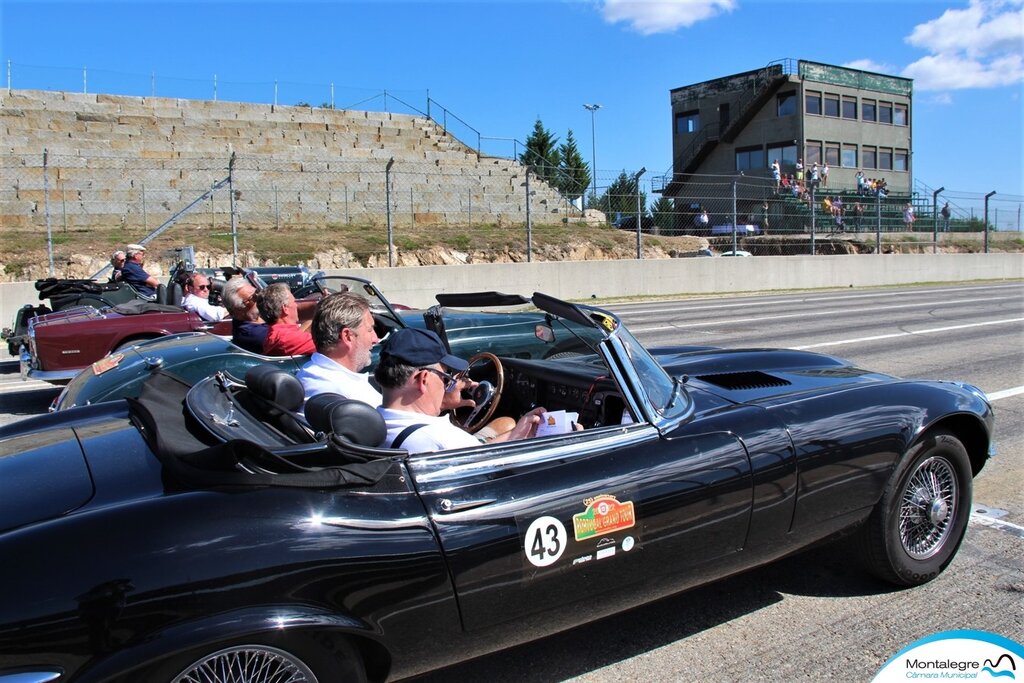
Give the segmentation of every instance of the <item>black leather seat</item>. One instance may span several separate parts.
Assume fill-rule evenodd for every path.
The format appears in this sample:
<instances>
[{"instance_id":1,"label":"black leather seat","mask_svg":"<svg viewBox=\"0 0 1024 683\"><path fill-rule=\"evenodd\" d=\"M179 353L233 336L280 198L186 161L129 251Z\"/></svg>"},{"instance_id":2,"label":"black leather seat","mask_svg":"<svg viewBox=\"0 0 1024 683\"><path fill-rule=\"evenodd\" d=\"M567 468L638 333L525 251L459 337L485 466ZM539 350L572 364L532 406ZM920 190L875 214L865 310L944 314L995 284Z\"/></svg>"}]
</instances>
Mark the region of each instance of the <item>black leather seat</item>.
<instances>
[{"instance_id":1,"label":"black leather seat","mask_svg":"<svg viewBox=\"0 0 1024 683\"><path fill-rule=\"evenodd\" d=\"M306 420L314 431L332 435L336 438L354 445L373 448L379 446L386 439L387 431L384 419L377 410L368 404L359 400L347 399L336 393L323 393L312 397L306 402L305 411Z\"/></svg>"},{"instance_id":2,"label":"black leather seat","mask_svg":"<svg viewBox=\"0 0 1024 683\"><path fill-rule=\"evenodd\" d=\"M296 415L304 400L304 390L298 379L288 372L270 364L261 364L248 369L245 378L246 390L237 394L237 399L250 414L288 436L301 442L308 442L313 439Z\"/></svg>"}]
</instances>

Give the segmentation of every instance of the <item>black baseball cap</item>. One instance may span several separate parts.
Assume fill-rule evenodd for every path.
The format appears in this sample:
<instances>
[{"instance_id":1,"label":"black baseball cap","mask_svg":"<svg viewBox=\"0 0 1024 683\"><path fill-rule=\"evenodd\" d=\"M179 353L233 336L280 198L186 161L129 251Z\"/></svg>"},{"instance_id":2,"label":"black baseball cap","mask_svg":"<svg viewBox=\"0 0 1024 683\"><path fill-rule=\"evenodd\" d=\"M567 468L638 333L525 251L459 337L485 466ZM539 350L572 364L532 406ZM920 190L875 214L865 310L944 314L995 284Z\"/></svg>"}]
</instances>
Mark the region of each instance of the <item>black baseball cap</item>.
<instances>
[{"instance_id":1,"label":"black baseball cap","mask_svg":"<svg viewBox=\"0 0 1024 683\"><path fill-rule=\"evenodd\" d=\"M438 335L432 331L416 328L403 328L393 332L382 345L380 354L382 359L388 355L403 364L418 367L424 367L439 363L458 372L466 370L469 366L466 360L449 354L446 348Z\"/></svg>"}]
</instances>

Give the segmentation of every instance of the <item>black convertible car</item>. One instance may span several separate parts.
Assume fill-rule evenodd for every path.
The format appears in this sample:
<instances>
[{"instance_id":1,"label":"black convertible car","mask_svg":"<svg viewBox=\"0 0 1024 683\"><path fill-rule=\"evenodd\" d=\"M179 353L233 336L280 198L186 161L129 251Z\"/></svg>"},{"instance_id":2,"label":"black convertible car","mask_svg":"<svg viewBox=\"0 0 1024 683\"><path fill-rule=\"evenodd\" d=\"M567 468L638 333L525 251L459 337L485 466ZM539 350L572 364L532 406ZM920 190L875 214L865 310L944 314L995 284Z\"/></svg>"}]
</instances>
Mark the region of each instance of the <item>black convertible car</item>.
<instances>
[{"instance_id":1,"label":"black convertible car","mask_svg":"<svg viewBox=\"0 0 1024 683\"><path fill-rule=\"evenodd\" d=\"M952 560L966 531L973 479L989 457L992 410L979 389L951 382L902 380L860 369L834 357L786 350L727 350L680 346L647 351L609 312L536 294L535 344L551 346L573 340L573 352L478 356L469 372L493 386L491 408L515 416L532 407L573 411L586 430L419 456L380 447L384 425L372 407L332 395L315 397L297 417L303 394L293 375L271 366L255 366L242 381L220 372L191 385L164 371L153 374L138 396L27 419L0 430L0 682L81 681L359 681L408 676L548 634L775 560L825 539L855 533L868 569L889 582L910 587L935 578Z\"/></svg>"}]
</instances>

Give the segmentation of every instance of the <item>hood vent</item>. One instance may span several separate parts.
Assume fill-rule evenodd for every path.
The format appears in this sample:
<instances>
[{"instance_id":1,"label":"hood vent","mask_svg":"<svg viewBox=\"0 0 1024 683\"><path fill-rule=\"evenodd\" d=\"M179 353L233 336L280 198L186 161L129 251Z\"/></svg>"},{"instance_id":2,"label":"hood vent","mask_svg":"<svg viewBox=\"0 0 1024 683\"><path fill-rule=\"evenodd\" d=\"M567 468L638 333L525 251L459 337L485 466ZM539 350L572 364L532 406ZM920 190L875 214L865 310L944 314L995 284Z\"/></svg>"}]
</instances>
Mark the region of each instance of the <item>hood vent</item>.
<instances>
[{"instance_id":1,"label":"hood vent","mask_svg":"<svg viewBox=\"0 0 1024 683\"><path fill-rule=\"evenodd\" d=\"M729 390L747 390L789 386L792 382L757 371L728 373L697 376L697 379Z\"/></svg>"}]
</instances>

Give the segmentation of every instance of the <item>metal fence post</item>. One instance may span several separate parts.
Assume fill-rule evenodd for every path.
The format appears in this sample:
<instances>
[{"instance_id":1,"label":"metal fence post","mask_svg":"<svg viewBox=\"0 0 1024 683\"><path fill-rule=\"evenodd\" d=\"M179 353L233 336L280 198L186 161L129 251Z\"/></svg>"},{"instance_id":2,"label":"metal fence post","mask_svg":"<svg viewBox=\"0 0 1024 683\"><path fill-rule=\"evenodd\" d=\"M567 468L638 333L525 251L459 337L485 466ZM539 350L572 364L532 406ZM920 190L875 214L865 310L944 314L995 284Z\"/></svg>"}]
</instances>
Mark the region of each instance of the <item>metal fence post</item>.
<instances>
[{"instance_id":1,"label":"metal fence post","mask_svg":"<svg viewBox=\"0 0 1024 683\"><path fill-rule=\"evenodd\" d=\"M984 232L984 253L989 253L989 232L988 209L990 196L991 197L996 194L996 190L985 195L984 200L984 224L983 228Z\"/></svg>"},{"instance_id":2,"label":"metal fence post","mask_svg":"<svg viewBox=\"0 0 1024 683\"><path fill-rule=\"evenodd\" d=\"M281 226L280 217L280 212L279 199L278 188L275 182L272 187L273 189L274 202L275 218L275 230L279 231Z\"/></svg>"},{"instance_id":3,"label":"metal fence post","mask_svg":"<svg viewBox=\"0 0 1024 683\"><path fill-rule=\"evenodd\" d=\"M48 160L48 150L44 148L43 157L44 200L44 211L47 234L48 254L49 268L48 273L50 277L54 277L54 264L53 245L49 204Z\"/></svg>"},{"instance_id":4,"label":"metal fence post","mask_svg":"<svg viewBox=\"0 0 1024 683\"><path fill-rule=\"evenodd\" d=\"M472 229L472 189L468 189L468 227Z\"/></svg>"},{"instance_id":5,"label":"metal fence post","mask_svg":"<svg viewBox=\"0 0 1024 683\"><path fill-rule=\"evenodd\" d=\"M149 230L148 225L148 216L146 198L146 190L145 185L143 182L141 185L142 202L142 206L143 222L145 231L148 235Z\"/></svg>"},{"instance_id":6,"label":"metal fence post","mask_svg":"<svg viewBox=\"0 0 1024 683\"><path fill-rule=\"evenodd\" d=\"M526 212L527 262L532 262L532 220L530 206L530 167L528 166L525 174L526 180L525 184L526 192L526 202L525 206Z\"/></svg>"},{"instance_id":7,"label":"metal fence post","mask_svg":"<svg viewBox=\"0 0 1024 683\"><path fill-rule=\"evenodd\" d=\"M810 234L811 242L811 255L815 255L816 251L816 186L812 183L810 192L811 202L811 230Z\"/></svg>"},{"instance_id":8,"label":"metal fence post","mask_svg":"<svg viewBox=\"0 0 1024 683\"><path fill-rule=\"evenodd\" d=\"M876 198L876 253L881 255L881 225L882 221L881 216L881 195L877 193Z\"/></svg>"},{"instance_id":9,"label":"metal fence post","mask_svg":"<svg viewBox=\"0 0 1024 683\"><path fill-rule=\"evenodd\" d=\"M410 224L411 228L415 229L415 214L414 195L414 191L412 187L410 187L410 217L411 221Z\"/></svg>"},{"instance_id":10,"label":"metal fence post","mask_svg":"<svg viewBox=\"0 0 1024 683\"><path fill-rule=\"evenodd\" d=\"M641 202L640 181L640 177L646 172L646 168L642 167L634 177L634 181L636 193L637 213L636 244L636 259L642 259L642 213Z\"/></svg>"},{"instance_id":11,"label":"metal fence post","mask_svg":"<svg viewBox=\"0 0 1024 683\"><path fill-rule=\"evenodd\" d=\"M388 252L388 266L393 268L394 260L394 255L393 232L391 212L391 170L395 160L392 156L387 163L385 171L386 220L387 228Z\"/></svg>"},{"instance_id":12,"label":"metal fence post","mask_svg":"<svg viewBox=\"0 0 1024 683\"><path fill-rule=\"evenodd\" d=\"M233 251L232 256L232 265L237 267L238 244L237 241L237 218L234 189L233 188L233 172L236 159L236 155L232 150L229 160L228 188L229 194L230 220L231 224L232 244Z\"/></svg>"},{"instance_id":13,"label":"metal fence post","mask_svg":"<svg viewBox=\"0 0 1024 683\"><path fill-rule=\"evenodd\" d=\"M737 197L737 182L734 178L732 182L732 242L733 256L737 255L738 246L737 233L738 226ZM813 231L812 233L812 241L813 239Z\"/></svg>"},{"instance_id":14,"label":"metal fence post","mask_svg":"<svg viewBox=\"0 0 1024 683\"><path fill-rule=\"evenodd\" d=\"M60 181L62 209L63 233L67 233L68 228L67 221L66 198L65 185L63 181Z\"/></svg>"},{"instance_id":15,"label":"metal fence post","mask_svg":"<svg viewBox=\"0 0 1024 683\"><path fill-rule=\"evenodd\" d=\"M944 186L943 186L933 192L933 253L937 253L938 239L938 221L937 198L938 194L945 190Z\"/></svg>"}]
</instances>

